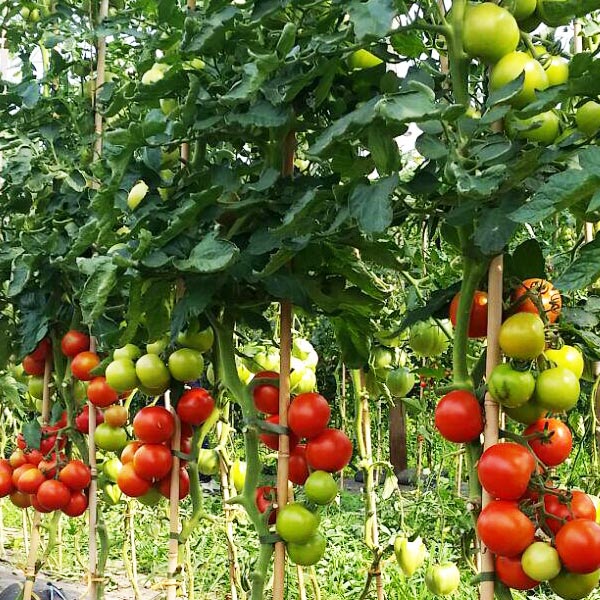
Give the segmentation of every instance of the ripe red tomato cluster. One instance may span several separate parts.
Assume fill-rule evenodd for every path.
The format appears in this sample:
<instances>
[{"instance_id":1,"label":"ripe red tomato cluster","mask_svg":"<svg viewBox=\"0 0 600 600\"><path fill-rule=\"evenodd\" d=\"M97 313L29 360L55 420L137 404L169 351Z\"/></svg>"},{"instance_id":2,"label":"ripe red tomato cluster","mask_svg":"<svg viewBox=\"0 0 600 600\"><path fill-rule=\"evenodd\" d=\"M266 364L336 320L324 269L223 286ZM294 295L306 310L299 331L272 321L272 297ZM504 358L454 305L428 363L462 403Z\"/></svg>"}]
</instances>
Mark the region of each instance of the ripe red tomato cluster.
<instances>
[{"instance_id":1,"label":"ripe red tomato cluster","mask_svg":"<svg viewBox=\"0 0 600 600\"><path fill-rule=\"evenodd\" d=\"M33 352L25 356L22 362L23 369L26 374L33 376L40 376L44 374L46 358L51 354L52 347L50 339L46 337L39 342Z\"/></svg>"},{"instance_id":2,"label":"ripe red tomato cluster","mask_svg":"<svg viewBox=\"0 0 600 600\"><path fill-rule=\"evenodd\" d=\"M290 481L302 485L309 473L309 468L333 473L341 470L348 465L352 457L352 443L343 431L327 427L331 416L331 409L326 399L318 393L310 392L296 395L290 404L288 414L290 457ZM263 412L275 409L274 397L278 397L278 387L265 384L260 384L253 389L254 401L257 408ZM279 436L275 433L262 433L259 438L268 447L274 450L279 449ZM267 423L279 425L279 415L275 413L264 419ZM263 372L260 377L277 377L277 373ZM298 444L303 437L307 440L307 444Z\"/></svg>"},{"instance_id":3,"label":"ripe red tomato cluster","mask_svg":"<svg viewBox=\"0 0 600 600\"><path fill-rule=\"evenodd\" d=\"M71 517L78 517L84 513L88 505L87 490L91 480L91 473L89 467L79 460L69 460L60 452L53 451L43 454L41 450L31 450L18 448L8 459L0 459L0 497L9 496L12 503L19 508L34 507L38 512L47 513L58 510Z\"/></svg>"},{"instance_id":4,"label":"ripe red tomato cluster","mask_svg":"<svg viewBox=\"0 0 600 600\"><path fill-rule=\"evenodd\" d=\"M472 393L464 390L454 390L443 396L435 410L435 425L440 434L446 439L455 443L465 443L478 439L484 428L482 411L478 400Z\"/></svg>"},{"instance_id":5,"label":"ripe red tomato cluster","mask_svg":"<svg viewBox=\"0 0 600 600\"><path fill-rule=\"evenodd\" d=\"M482 511L477 522L477 531L481 540L496 557L496 569L499 579L508 586L520 590L532 589L542 581L547 581L559 594L567 581L576 586L582 584L600 569L600 526L596 521L596 508L591 498L582 491L557 488L546 482L547 467L559 465L567 458L572 446L572 438L568 427L558 419L547 418L536 421L523 432L528 445L510 442L497 443L484 452L477 466L478 476L483 487L494 499ZM536 537L536 532L542 531L541 537Z\"/></svg>"},{"instance_id":6,"label":"ripe red tomato cluster","mask_svg":"<svg viewBox=\"0 0 600 600\"><path fill-rule=\"evenodd\" d=\"M171 474L173 463L173 457L171 449L171 440L175 430L175 420L171 412L165 408L160 406L143 407L136 415L133 421L133 428L136 440L129 442L121 454L122 467L117 477L117 484L121 491L128 496L139 498L149 494L153 487L166 498L170 498L171 480ZM179 498L182 499L188 495L190 487L189 477L185 464L181 464L179 472ZM188 454L192 446L189 436L184 436L181 442L181 451Z\"/></svg>"}]
</instances>

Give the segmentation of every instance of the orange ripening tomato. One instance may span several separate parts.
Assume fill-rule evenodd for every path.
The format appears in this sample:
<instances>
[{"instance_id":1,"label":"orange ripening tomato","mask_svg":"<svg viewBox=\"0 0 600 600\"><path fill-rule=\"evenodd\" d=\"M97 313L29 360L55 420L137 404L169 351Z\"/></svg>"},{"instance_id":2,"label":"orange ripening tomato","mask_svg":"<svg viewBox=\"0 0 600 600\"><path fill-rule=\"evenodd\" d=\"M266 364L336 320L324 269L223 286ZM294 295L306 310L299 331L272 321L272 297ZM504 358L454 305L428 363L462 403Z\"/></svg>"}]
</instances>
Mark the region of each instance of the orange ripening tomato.
<instances>
[{"instance_id":1,"label":"orange ripening tomato","mask_svg":"<svg viewBox=\"0 0 600 600\"><path fill-rule=\"evenodd\" d=\"M486 337L487 333L488 303L488 297L486 292L480 291L476 291L474 295L469 317L468 336L471 338L477 338ZM457 319L457 315L460 297L460 292L453 297L449 310L449 316L453 327L456 327Z\"/></svg>"},{"instance_id":2,"label":"orange ripening tomato","mask_svg":"<svg viewBox=\"0 0 600 600\"><path fill-rule=\"evenodd\" d=\"M548 319L549 323L554 323L558 318L560 314L562 306L562 301L560 293L550 282L539 278L531 278L526 280L512 293L512 301L516 302L528 293L532 296L538 295ZM516 312L526 312L539 314L538 308L534 300L530 296L516 305Z\"/></svg>"}]
</instances>

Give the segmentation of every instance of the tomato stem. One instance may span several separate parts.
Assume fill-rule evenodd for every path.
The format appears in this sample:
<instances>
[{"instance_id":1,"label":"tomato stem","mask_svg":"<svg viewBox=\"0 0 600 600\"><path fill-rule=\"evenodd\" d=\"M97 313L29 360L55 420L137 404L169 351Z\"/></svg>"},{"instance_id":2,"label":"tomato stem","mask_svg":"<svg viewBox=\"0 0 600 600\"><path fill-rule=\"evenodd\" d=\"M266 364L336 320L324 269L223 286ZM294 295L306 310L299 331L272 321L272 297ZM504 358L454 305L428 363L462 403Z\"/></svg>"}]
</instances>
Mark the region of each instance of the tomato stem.
<instances>
[{"instance_id":1,"label":"tomato stem","mask_svg":"<svg viewBox=\"0 0 600 600\"><path fill-rule=\"evenodd\" d=\"M452 84L454 99L457 103L467 106L471 105L468 90L468 59L463 48L463 24L465 13L467 6L467 0L455 0L452 4L452 11L450 17L450 25L446 36L448 48L448 62Z\"/></svg>"}]
</instances>

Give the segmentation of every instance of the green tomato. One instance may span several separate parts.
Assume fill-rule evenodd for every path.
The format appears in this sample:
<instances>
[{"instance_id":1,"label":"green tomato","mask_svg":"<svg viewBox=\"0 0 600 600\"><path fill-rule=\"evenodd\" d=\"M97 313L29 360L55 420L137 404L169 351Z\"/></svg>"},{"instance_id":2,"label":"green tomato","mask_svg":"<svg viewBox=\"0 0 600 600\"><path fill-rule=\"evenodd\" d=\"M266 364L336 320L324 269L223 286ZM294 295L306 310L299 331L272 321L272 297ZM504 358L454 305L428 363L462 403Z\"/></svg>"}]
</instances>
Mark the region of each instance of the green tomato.
<instances>
[{"instance_id":1,"label":"green tomato","mask_svg":"<svg viewBox=\"0 0 600 600\"><path fill-rule=\"evenodd\" d=\"M309 368L304 368L300 370L295 370L290 373L290 381L291 391L295 394L307 393L315 390L317 382L315 372Z\"/></svg>"},{"instance_id":2,"label":"green tomato","mask_svg":"<svg viewBox=\"0 0 600 600\"><path fill-rule=\"evenodd\" d=\"M554 143L560 132L560 120L557 114L553 111L547 111L526 119L520 119L511 113L505 121L506 127L508 132L511 136L546 145L550 145Z\"/></svg>"},{"instance_id":3,"label":"green tomato","mask_svg":"<svg viewBox=\"0 0 600 600\"><path fill-rule=\"evenodd\" d=\"M99 449L107 451L118 452L122 450L127 445L127 434L124 428L115 428L105 423L102 423L97 426L94 437L94 441Z\"/></svg>"},{"instance_id":4,"label":"green tomato","mask_svg":"<svg viewBox=\"0 0 600 600\"><path fill-rule=\"evenodd\" d=\"M531 578L537 581L546 581L554 578L558 576L561 570L561 562L557 550L546 542L534 542L525 550L521 557L521 563L523 571Z\"/></svg>"},{"instance_id":5,"label":"green tomato","mask_svg":"<svg viewBox=\"0 0 600 600\"><path fill-rule=\"evenodd\" d=\"M301 504L294 502L280 508L277 514L276 527L276 531L284 541L300 544L304 544L316 534L319 521L318 517Z\"/></svg>"},{"instance_id":6,"label":"green tomato","mask_svg":"<svg viewBox=\"0 0 600 600\"><path fill-rule=\"evenodd\" d=\"M449 562L438 564L431 567L427 570L425 577L425 582L429 590L436 595L448 595L452 593L458 588L460 581L460 572L454 563Z\"/></svg>"},{"instance_id":7,"label":"green tomato","mask_svg":"<svg viewBox=\"0 0 600 600\"><path fill-rule=\"evenodd\" d=\"M442 354L447 348L449 344L448 338L440 326L434 320L430 319L428 320L419 322L412 326L410 330L409 345L414 352L419 356L426 357L436 357Z\"/></svg>"},{"instance_id":8,"label":"green tomato","mask_svg":"<svg viewBox=\"0 0 600 600\"><path fill-rule=\"evenodd\" d=\"M291 542L287 544L287 550L290 558L295 564L303 566L311 566L316 564L324 555L326 547L326 538L318 532L304 543L300 544Z\"/></svg>"},{"instance_id":9,"label":"green tomato","mask_svg":"<svg viewBox=\"0 0 600 600\"><path fill-rule=\"evenodd\" d=\"M28 383L28 391L32 398L37 399L42 399L43 395L44 383L44 378L41 376L30 376Z\"/></svg>"},{"instance_id":10,"label":"green tomato","mask_svg":"<svg viewBox=\"0 0 600 600\"><path fill-rule=\"evenodd\" d=\"M116 483L118 475L122 467L121 461L118 458L114 457L106 460L102 463L102 471L109 481Z\"/></svg>"},{"instance_id":11,"label":"green tomato","mask_svg":"<svg viewBox=\"0 0 600 600\"><path fill-rule=\"evenodd\" d=\"M168 116L178 107L178 103L176 99L170 99L172 98L165 99L161 98L159 102L162 113L166 116Z\"/></svg>"},{"instance_id":12,"label":"green tomato","mask_svg":"<svg viewBox=\"0 0 600 600\"><path fill-rule=\"evenodd\" d=\"M316 369L319 359L318 353L314 350L312 350L304 360L304 362L306 366L314 371Z\"/></svg>"},{"instance_id":13,"label":"green tomato","mask_svg":"<svg viewBox=\"0 0 600 600\"><path fill-rule=\"evenodd\" d=\"M532 102L536 99L536 92L546 89L549 84L548 77L541 64L535 59L525 52L515 51L502 57L492 69L490 75L490 90L498 90L520 77L524 73L524 79L522 88L520 92L509 101L514 106L521 108Z\"/></svg>"},{"instance_id":14,"label":"green tomato","mask_svg":"<svg viewBox=\"0 0 600 600\"><path fill-rule=\"evenodd\" d=\"M581 600L587 596L597 587L600 580L600 570L587 574L577 574L564 571L549 582L550 588L561 598L565 600Z\"/></svg>"},{"instance_id":15,"label":"green tomato","mask_svg":"<svg viewBox=\"0 0 600 600\"><path fill-rule=\"evenodd\" d=\"M149 354L154 354L159 355L164 352L168 345L168 338L162 338L146 345L146 352Z\"/></svg>"},{"instance_id":16,"label":"green tomato","mask_svg":"<svg viewBox=\"0 0 600 600\"><path fill-rule=\"evenodd\" d=\"M504 411L510 418L519 423L526 425L530 425L540 419L547 411L536 403L533 398L519 407L512 408L504 406Z\"/></svg>"},{"instance_id":17,"label":"green tomato","mask_svg":"<svg viewBox=\"0 0 600 600\"><path fill-rule=\"evenodd\" d=\"M546 358L556 364L556 366L562 367L568 369L573 372L575 376L579 379L582 377L584 369L584 359L582 354L578 348L564 344L560 349L550 349L545 351Z\"/></svg>"},{"instance_id":18,"label":"green tomato","mask_svg":"<svg viewBox=\"0 0 600 600\"><path fill-rule=\"evenodd\" d=\"M549 83L549 87L565 84L569 78L569 61L563 57L552 55L544 65L544 67Z\"/></svg>"},{"instance_id":19,"label":"green tomato","mask_svg":"<svg viewBox=\"0 0 600 600\"><path fill-rule=\"evenodd\" d=\"M367 50L363 49L359 49L352 53L348 58L348 65L350 69L368 69L379 65L383 63L382 59L376 56Z\"/></svg>"},{"instance_id":20,"label":"green tomato","mask_svg":"<svg viewBox=\"0 0 600 600\"><path fill-rule=\"evenodd\" d=\"M292 356L304 361L314 349L311 343L307 340L303 338L294 338L292 346Z\"/></svg>"},{"instance_id":21,"label":"green tomato","mask_svg":"<svg viewBox=\"0 0 600 600\"><path fill-rule=\"evenodd\" d=\"M128 359L119 359L117 360L113 360L107 367L105 371L106 380L109 386L120 393L134 389L138 384L138 380L135 366L132 360Z\"/></svg>"},{"instance_id":22,"label":"green tomato","mask_svg":"<svg viewBox=\"0 0 600 600\"><path fill-rule=\"evenodd\" d=\"M307 499L311 502L318 505L326 505L331 503L336 497L338 493L338 486L331 473L318 470L311 473L305 482L304 487L304 491Z\"/></svg>"},{"instance_id":23,"label":"green tomato","mask_svg":"<svg viewBox=\"0 0 600 600\"><path fill-rule=\"evenodd\" d=\"M146 196L149 190L148 185L142 180L135 184L128 194L127 201L127 205L130 210L135 210Z\"/></svg>"},{"instance_id":24,"label":"green tomato","mask_svg":"<svg viewBox=\"0 0 600 600\"><path fill-rule=\"evenodd\" d=\"M261 368L258 370L273 371L278 372L280 367L280 355L279 351L275 348L269 348L265 351L261 351L254 355L254 362Z\"/></svg>"},{"instance_id":25,"label":"green tomato","mask_svg":"<svg viewBox=\"0 0 600 600\"><path fill-rule=\"evenodd\" d=\"M544 351L545 345L545 335L543 322L539 316L532 313L520 312L511 316L504 321L501 326L499 336L499 343L502 350L508 357L520 360L532 360L536 358Z\"/></svg>"},{"instance_id":26,"label":"green tomato","mask_svg":"<svg viewBox=\"0 0 600 600\"><path fill-rule=\"evenodd\" d=\"M233 481L234 487L239 494L243 489L246 477L247 463L243 461L236 460L233 464L231 468L230 475Z\"/></svg>"},{"instance_id":27,"label":"green tomato","mask_svg":"<svg viewBox=\"0 0 600 600\"><path fill-rule=\"evenodd\" d=\"M490 375L487 383L489 392L494 400L505 407L514 408L521 406L530 400L535 390L535 379L531 371L519 371L512 368L509 363L497 365L493 370Z\"/></svg>"},{"instance_id":28,"label":"green tomato","mask_svg":"<svg viewBox=\"0 0 600 600\"><path fill-rule=\"evenodd\" d=\"M516 49L520 39L519 27L513 15L505 9L491 2L484 2L479 4L468 6L466 12L463 24L463 43L466 53L473 58L479 58L489 63L495 63L503 57Z\"/></svg>"},{"instance_id":29,"label":"green tomato","mask_svg":"<svg viewBox=\"0 0 600 600\"><path fill-rule=\"evenodd\" d=\"M141 351L139 347L133 344L129 343L124 346L120 348L115 349L113 353L113 360L126 359L133 361L137 360L141 355Z\"/></svg>"},{"instance_id":30,"label":"green tomato","mask_svg":"<svg viewBox=\"0 0 600 600\"><path fill-rule=\"evenodd\" d=\"M392 366L394 359L394 355L390 349L382 346L377 346L372 352L371 363L376 370L384 370L389 368Z\"/></svg>"},{"instance_id":31,"label":"green tomato","mask_svg":"<svg viewBox=\"0 0 600 600\"><path fill-rule=\"evenodd\" d=\"M427 551L421 537L417 537L414 541L410 541L405 537L399 534L394 541L394 551L397 562L404 574L409 577L413 575L423 564L425 560Z\"/></svg>"},{"instance_id":32,"label":"green tomato","mask_svg":"<svg viewBox=\"0 0 600 600\"><path fill-rule=\"evenodd\" d=\"M178 344L186 348L190 348L198 351L204 353L211 349L214 343L214 332L211 327L207 327L206 329L199 331L190 330L180 333L177 338Z\"/></svg>"},{"instance_id":33,"label":"green tomato","mask_svg":"<svg viewBox=\"0 0 600 600\"><path fill-rule=\"evenodd\" d=\"M76 379L73 383L73 397L75 401L78 405L83 405L87 400L87 383Z\"/></svg>"},{"instance_id":34,"label":"green tomato","mask_svg":"<svg viewBox=\"0 0 600 600\"><path fill-rule=\"evenodd\" d=\"M135 371L141 385L151 390L161 389L169 385L170 379L170 374L169 370L160 357L154 354L146 354L139 358L135 365Z\"/></svg>"},{"instance_id":35,"label":"green tomato","mask_svg":"<svg viewBox=\"0 0 600 600\"><path fill-rule=\"evenodd\" d=\"M116 483L106 483L103 487L104 497L105 501L110 505L114 505L118 504L122 497L122 493L119 487Z\"/></svg>"},{"instance_id":36,"label":"green tomato","mask_svg":"<svg viewBox=\"0 0 600 600\"><path fill-rule=\"evenodd\" d=\"M198 454L198 469L201 474L208 476L216 475L219 471L219 466L220 462L218 453L214 449L200 448Z\"/></svg>"},{"instance_id":37,"label":"green tomato","mask_svg":"<svg viewBox=\"0 0 600 600\"><path fill-rule=\"evenodd\" d=\"M387 375L386 384L392 396L400 398L406 397L409 392L413 389L415 382L415 375L405 367L401 367L391 370Z\"/></svg>"},{"instance_id":38,"label":"green tomato","mask_svg":"<svg viewBox=\"0 0 600 600\"><path fill-rule=\"evenodd\" d=\"M253 372L248 369L244 363L240 362L237 366L237 372L239 377L243 384L248 385L254 376Z\"/></svg>"},{"instance_id":39,"label":"green tomato","mask_svg":"<svg viewBox=\"0 0 600 600\"><path fill-rule=\"evenodd\" d=\"M600 103L593 101L588 101L577 109L575 116L577 126L580 131L589 137L594 136L600 129Z\"/></svg>"},{"instance_id":40,"label":"green tomato","mask_svg":"<svg viewBox=\"0 0 600 600\"><path fill-rule=\"evenodd\" d=\"M204 361L202 355L199 351L188 348L182 348L170 354L168 361L168 369L172 377L177 380L183 382L189 382L194 381L200 378L204 370Z\"/></svg>"},{"instance_id":41,"label":"green tomato","mask_svg":"<svg viewBox=\"0 0 600 600\"><path fill-rule=\"evenodd\" d=\"M157 488L152 487L147 493L142 496L136 498L137 501L146 506L152 507L156 506L160 503L163 497Z\"/></svg>"},{"instance_id":42,"label":"green tomato","mask_svg":"<svg viewBox=\"0 0 600 600\"><path fill-rule=\"evenodd\" d=\"M580 387L579 380L571 370L563 367L554 367L541 372L538 376L535 389L536 401L541 407L554 412L559 412L568 411L576 405L580 394Z\"/></svg>"},{"instance_id":43,"label":"green tomato","mask_svg":"<svg viewBox=\"0 0 600 600\"><path fill-rule=\"evenodd\" d=\"M535 12L537 4L537 0L514 0L512 7L510 9L513 15L518 22L522 21L529 18ZM503 4L507 4L505 1ZM508 4L510 5L510 1Z\"/></svg>"}]
</instances>

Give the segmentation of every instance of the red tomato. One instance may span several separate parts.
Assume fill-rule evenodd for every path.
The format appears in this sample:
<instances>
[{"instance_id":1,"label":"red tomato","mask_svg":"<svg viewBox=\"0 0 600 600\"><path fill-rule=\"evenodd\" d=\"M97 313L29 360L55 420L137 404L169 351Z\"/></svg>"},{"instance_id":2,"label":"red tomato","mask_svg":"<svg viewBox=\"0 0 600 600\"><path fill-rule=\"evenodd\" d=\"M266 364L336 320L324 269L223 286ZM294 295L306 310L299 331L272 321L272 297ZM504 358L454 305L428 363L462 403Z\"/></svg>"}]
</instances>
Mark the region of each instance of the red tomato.
<instances>
[{"instance_id":1,"label":"red tomato","mask_svg":"<svg viewBox=\"0 0 600 600\"><path fill-rule=\"evenodd\" d=\"M271 486L263 486L257 488L255 492L255 503L260 513L265 513L268 509L272 508L273 503L276 501L277 489ZM276 510L271 510L269 517L268 523L272 525L276 520Z\"/></svg>"},{"instance_id":2,"label":"red tomato","mask_svg":"<svg viewBox=\"0 0 600 600\"><path fill-rule=\"evenodd\" d=\"M336 472L341 470L348 465L352 457L353 448L352 443L345 433L337 429L327 429L318 436L309 440L306 447L306 458L308 463L312 469L330 472Z\"/></svg>"},{"instance_id":3,"label":"red tomato","mask_svg":"<svg viewBox=\"0 0 600 600\"><path fill-rule=\"evenodd\" d=\"M84 514L87 508L88 504L88 499L85 493L81 491L72 492L70 500L66 507L62 508L62 512L68 516L73 518L78 517Z\"/></svg>"},{"instance_id":4,"label":"red tomato","mask_svg":"<svg viewBox=\"0 0 600 600\"><path fill-rule=\"evenodd\" d=\"M527 590L532 589L541 583L532 579L523 571L521 563L521 556L509 557L495 556L495 571L497 576L500 581L510 588L518 590Z\"/></svg>"},{"instance_id":5,"label":"red tomato","mask_svg":"<svg viewBox=\"0 0 600 600\"><path fill-rule=\"evenodd\" d=\"M436 406L435 413L435 426L444 438L455 443L465 443L477 439L482 432L484 427L481 407L476 397L470 392L463 390L454 390L445 395Z\"/></svg>"},{"instance_id":6,"label":"red tomato","mask_svg":"<svg viewBox=\"0 0 600 600\"><path fill-rule=\"evenodd\" d=\"M66 466L62 468L59 474L59 480L65 484L70 490L80 491L87 488L90 484L91 480L91 472L89 467L80 460L71 460Z\"/></svg>"},{"instance_id":7,"label":"red tomato","mask_svg":"<svg viewBox=\"0 0 600 600\"><path fill-rule=\"evenodd\" d=\"M71 371L74 377L82 381L90 381L95 377L90 372L100 364L100 359L95 352L87 351L78 353L72 360L71 365Z\"/></svg>"},{"instance_id":8,"label":"red tomato","mask_svg":"<svg viewBox=\"0 0 600 600\"><path fill-rule=\"evenodd\" d=\"M21 492L15 491L10 494L10 501L16 506L23 509L28 508L32 504L30 495Z\"/></svg>"},{"instance_id":9,"label":"red tomato","mask_svg":"<svg viewBox=\"0 0 600 600\"><path fill-rule=\"evenodd\" d=\"M126 445L121 454L120 459L122 464L126 464L132 462L135 454L139 448L144 444L138 441L131 441Z\"/></svg>"},{"instance_id":10,"label":"red tomato","mask_svg":"<svg viewBox=\"0 0 600 600\"><path fill-rule=\"evenodd\" d=\"M12 474L12 482L14 487L18 489L18 482L21 476L28 470L37 468L35 466L29 463L26 463L16 468L15 468Z\"/></svg>"},{"instance_id":11,"label":"red tomato","mask_svg":"<svg viewBox=\"0 0 600 600\"><path fill-rule=\"evenodd\" d=\"M276 451L279 449L279 435L275 433L261 433L259 436L260 440L269 448ZM300 438L292 431L289 432L289 448L291 452L297 445ZM279 415L271 415L265 419L265 422L277 425L279 424Z\"/></svg>"},{"instance_id":12,"label":"red tomato","mask_svg":"<svg viewBox=\"0 0 600 600\"><path fill-rule=\"evenodd\" d=\"M306 445L302 444L298 444L290 454L289 461L289 467L288 480L297 485L304 485L305 482L309 475L308 464L306 458Z\"/></svg>"},{"instance_id":13,"label":"red tomato","mask_svg":"<svg viewBox=\"0 0 600 600\"><path fill-rule=\"evenodd\" d=\"M25 454L22 449L18 449L13 452L9 458L9 463L13 469L14 469L27 463L27 460Z\"/></svg>"},{"instance_id":14,"label":"red tomato","mask_svg":"<svg viewBox=\"0 0 600 600\"><path fill-rule=\"evenodd\" d=\"M52 453L52 456L48 459L44 459L39 463L38 468L44 475L48 479L52 479L56 476L58 466L55 453Z\"/></svg>"},{"instance_id":15,"label":"red tomato","mask_svg":"<svg viewBox=\"0 0 600 600\"><path fill-rule=\"evenodd\" d=\"M87 388L87 396L90 402L96 406L102 408L107 407L117 402L119 398L119 394L109 386L104 376L93 377Z\"/></svg>"},{"instance_id":16,"label":"red tomato","mask_svg":"<svg viewBox=\"0 0 600 600\"><path fill-rule=\"evenodd\" d=\"M562 463L567 458L571 451L572 447L572 435L568 426L558 419L550 418L544 418L537 421L531 425L524 431L524 435L528 436L539 432L545 434L536 439L533 439L528 442L533 451L540 460L547 466L556 466Z\"/></svg>"},{"instance_id":17,"label":"red tomato","mask_svg":"<svg viewBox=\"0 0 600 600\"><path fill-rule=\"evenodd\" d=\"M187 439L192 437L193 435L193 430L192 426L188 423L181 422L181 439Z\"/></svg>"},{"instance_id":18,"label":"red tomato","mask_svg":"<svg viewBox=\"0 0 600 600\"><path fill-rule=\"evenodd\" d=\"M533 523L524 513L520 511L516 502L500 500L494 500L485 507L480 514L477 521L477 530L479 537L489 550L497 555L510 557L520 555L534 540L535 528Z\"/></svg>"},{"instance_id":19,"label":"red tomato","mask_svg":"<svg viewBox=\"0 0 600 600\"><path fill-rule=\"evenodd\" d=\"M46 337L41 340L37 345L33 352L31 352L29 356L31 356L34 360L43 362L46 358L51 350L51 343L50 339Z\"/></svg>"},{"instance_id":20,"label":"red tomato","mask_svg":"<svg viewBox=\"0 0 600 600\"><path fill-rule=\"evenodd\" d=\"M529 450L517 443L507 442L493 445L485 451L478 462L477 469L480 482L484 488L492 497L503 500L517 500L526 492L531 476L535 469L536 463Z\"/></svg>"},{"instance_id":21,"label":"red tomato","mask_svg":"<svg viewBox=\"0 0 600 600\"><path fill-rule=\"evenodd\" d=\"M12 468L8 459L6 459L2 458L1 460L0 458L0 472L7 472L5 473L11 474L12 472Z\"/></svg>"},{"instance_id":22,"label":"red tomato","mask_svg":"<svg viewBox=\"0 0 600 600\"><path fill-rule=\"evenodd\" d=\"M213 411L215 405L215 401L207 390L203 388L193 388L183 393L177 403L176 411L181 421L193 426L200 426L206 421Z\"/></svg>"},{"instance_id":23,"label":"red tomato","mask_svg":"<svg viewBox=\"0 0 600 600\"><path fill-rule=\"evenodd\" d=\"M180 468L179 475L179 499L181 500L189 494L190 486L190 480L188 472L185 468ZM171 484L171 474L169 474L158 482L157 488L161 495L168 499L170 498Z\"/></svg>"},{"instance_id":24,"label":"red tomato","mask_svg":"<svg viewBox=\"0 0 600 600\"><path fill-rule=\"evenodd\" d=\"M16 483L16 487L18 491L29 494L35 494L41 485L46 479L43 473L39 469L34 467L23 472Z\"/></svg>"},{"instance_id":25,"label":"red tomato","mask_svg":"<svg viewBox=\"0 0 600 600\"><path fill-rule=\"evenodd\" d=\"M24 357L22 363L23 369L26 374L31 375L39 376L44 375L45 367L45 361L41 360L35 360L30 354Z\"/></svg>"},{"instance_id":26,"label":"red tomato","mask_svg":"<svg viewBox=\"0 0 600 600\"><path fill-rule=\"evenodd\" d=\"M556 535L555 542L561 561L566 569L572 573L585 574L590 573L600 568L600 526L594 520L586 519L577 519L565 524Z\"/></svg>"},{"instance_id":27,"label":"red tomato","mask_svg":"<svg viewBox=\"0 0 600 600\"><path fill-rule=\"evenodd\" d=\"M531 278L524 281L512 294L512 301L515 302L527 293L531 296L539 296L544 310L550 323L554 323L560 314L562 306L562 301L560 293L551 283L543 279L535 278ZM526 312L539 314L538 308L532 298L527 298L516 306L516 312Z\"/></svg>"},{"instance_id":28,"label":"red tomato","mask_svg":"<svg viewBox=\"0 0 600 600\"><path fill-rule=\"evenodd\" d=\"M143 444L135 453L133 459L133 464L136 474L146 480L153 481L163 479L170 472L172 465L172 457L171 450L163 444Z\"/></svg>"},{"instance_id":29,"label":"red tomato","mask_svg":"<svg viewBox=\"0 0 600 600\"><path fill-rule=\"evenodd\" d=\"M71 497L71 493L65 484L56 480L45 480L40 486L36 495L39 504L48 510L61 510L67 506Z\"/></svg>"},{"instance_id":30,"label":"red tomato","mask_svg":"<svg viewBox=\"0 0 600 600\"><path fill-rule=\"evenodd\" d=\"M75 419L75 423L76 429L80 432L85 434L89 434L89 407L86 403L82 410L79 414ZM104 417L101 411L96 408L96 424L98 425L104 422Z\"/></svg>"},{"instance_id":31,"label":"red tomato","mask_svg":"<svg viewBox=\"0 0 600 600\"><path fill-rule=\"evenodd\" d=\"M25 450L27 446L25 439L22 433L18 433L16 440L16 444L18 449L23 450Z\"/></svg>"},{"instance_id":32,"label":"red tomato","mask_svg":"<svg viewBox=\"0 0 600 600\"><path fill-rule=\"evenodd\" d=\"M70 357L74 357L78 354L89 350L90 343L90 339L88 335L82 332L75 330L69 330L63 337L61 341L61 349L64 355Z\"/></svg>"},{"instance_id":33,"label":"red tomato","mask_svg":"<svg viewBox=\"0 0 600 600\"><path fill-rule=\"evenodd\" d=\"M595 520L596 516L596 509L591 499L583 492L576 490L572 491L571 498L566 490L556 490L560 495L549 493L545 493L543 497L545 512L557 518L549 517L546 518L546 524L555 535L563 526L563 519L570 521L576 519L588 519Z\"/></svg>"},{"instance_id":34,"label":"red tomato","mask_svg":"<svg viewBox=\"0 0 600 600\"><path fill-rule=\"evenodd\" d=\"M32 494L28 496L30 504L34 509L35 510L40 513L48 513L52 512L52 510L45 507L40 504L37 498L36 494Z\"/></svg>"},{"instance_id":35,"label":"red tomato","mask_svg":"<svg viewBox=\"0 0 600 600\"><path fill-rule=\"evenodd\" d=\"M151 443L156 444L168 441L173 435L175 428L175 423L173 415L166 408L157 406L143 408L138 412L133 421L133 428L136 438L145 443Z\"/></svg>"},{"instance_id":36,"label":"red tomato","mask_svg":"<svg viewBox=\"0 0 600 600\"><path fill-rule=\"evenodd\" d=\"M14 491L14 486L12 480L12 472L2 470L0 473L0 498L4 497L10 494Z\"/></svg>"},{"instance_id":37,"label":"red tomato","mask_svg":"<svg viewBox=\"0 0 600 600\"><path fill-rule=\"evenodd\" d=\"M122 465L117 478L117 484L121 491L128 496L133 497L138 497L142 496L148 492L151 486L150 482L142 478L136 473L132 461Z\"/></svg>"},{"instance_id":38,"label":"red tomato","mask_svg":"<svg viewBox=\"0 0 600 600\"><path fill-rule=\"evenodd\" d=\"M253 386L253 399L256 409L261 412L272 415L279 413L279 389L277 386L264 384ZM266 378L279 379L279 374L272 371L263 371L256 373L255 378Z\"/></svg>"},{"instance_id":39,"label":"red tomato","mask_svg":"<svg viewBox=\"0 0 600 600\"><path fill-rule=\"evenodd\" d=\"M41 462L43 458L43 453L39 450L35 450L35 449L24 453L26 457L27 462L34 465L34 466L38 466L40 462Z\"/></svg>"},{"instance_id":40,"label":"red tomato","mask_svg":"<svg viewBox=\"0 0 600 600\"><path fill-rule=\"evenodd\" d=\"M469 320L468 335L471 338L478 338L485 337L487 333L488 301L487 293L480 291L476 291L472 302ZM457 314L460 296L460 291L454 297L450 305L449 314L452 325L456 328L457 318Z\"/></svg>"},{"instance_id":41,"label":"red tomato","mask_svg":"<svg viewBox=\"0 0 600 600\"><path fill-rule=\"evenodd\" d=\"M54 425L56 427L60 429L67 427L68 423L68 419L66 410L63 410L59 418Z\"/></svg>"},{"instance_id":42,"label":"red tomato","mask_svg":"<svg viewBox=\"0 0 600 600\"><path fill-rule=\"evenodd\" d=\"M331 411L330 407L326 399L318 393L312 392L300 394L294 398L289 407L288 418L288 423L291 430L300 438L304 437L309 439L317 436L325 430L330 419Z\"/></svg>"}]
</instances>

